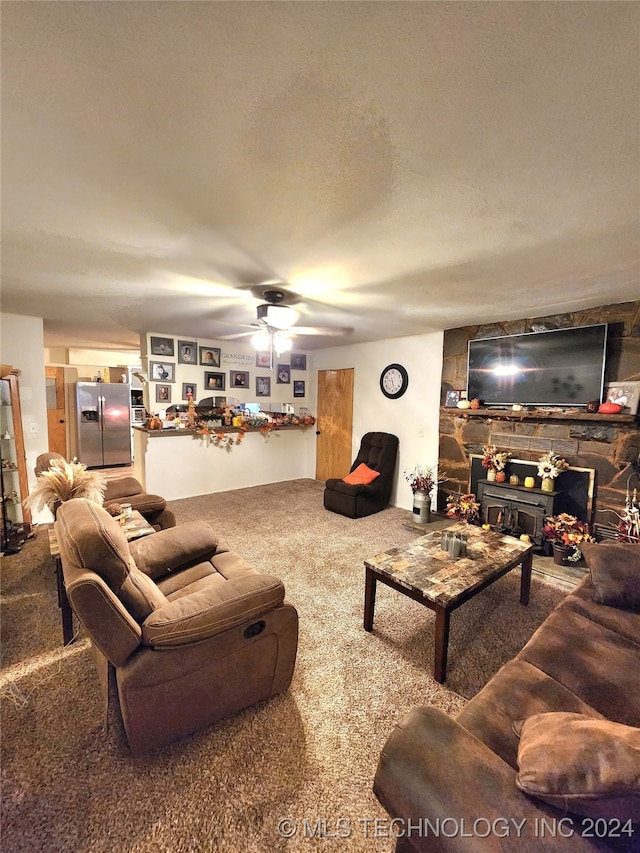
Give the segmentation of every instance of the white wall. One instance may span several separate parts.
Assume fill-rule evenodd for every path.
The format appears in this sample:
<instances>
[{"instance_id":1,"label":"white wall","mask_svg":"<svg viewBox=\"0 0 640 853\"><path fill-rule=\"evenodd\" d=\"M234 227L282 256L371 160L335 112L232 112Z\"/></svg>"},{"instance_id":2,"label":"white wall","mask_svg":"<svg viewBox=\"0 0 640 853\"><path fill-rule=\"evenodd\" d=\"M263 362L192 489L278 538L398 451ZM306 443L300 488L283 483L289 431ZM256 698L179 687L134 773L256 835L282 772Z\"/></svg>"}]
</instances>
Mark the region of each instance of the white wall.
<instances>
[{"instance_id":1,"label":"white wall","mask_svg":"<svg viewBox=\"0 0 640 853\"><path fill-rule=\"evenodd\" d=\"M2 364L10 364L21 371L19 378L20 397L28 479L31 486L35 481L34 467L37 456L48 451L48 433L45 388L43 322L42 318L3 313L0 317L0 330L1 334L0 353ZM34 516L34 521L42 520ZM45 520L50 518L47 512Z\"/></svg>"},{"instance_id":2,"label":"white wall","mask_svg":"<svg viewBox=\"0 0 640 853\"><path fill-rule=\"evenodd\" d=\"M416 465L434 466L438 463L440 394L443 353L443 332L422 335L382 340L377 342L336 347L309 353L310 407L313 414L317 413L317 372L321 370L354 368L354 410L352 459L356 455L362 435L369 431L382 431L396 434L399 439L399 459L396 482L391 500L395 506L412 509L412 493L402 473ZM398 400L390 400L382 394L379 383L381 371L390 363L400 363L407 369L409 376L408 391ZM435 490L432 499L434 510L436 503ZM313 467L315 470L315 446Z\"/></svg>"}]
</instances>

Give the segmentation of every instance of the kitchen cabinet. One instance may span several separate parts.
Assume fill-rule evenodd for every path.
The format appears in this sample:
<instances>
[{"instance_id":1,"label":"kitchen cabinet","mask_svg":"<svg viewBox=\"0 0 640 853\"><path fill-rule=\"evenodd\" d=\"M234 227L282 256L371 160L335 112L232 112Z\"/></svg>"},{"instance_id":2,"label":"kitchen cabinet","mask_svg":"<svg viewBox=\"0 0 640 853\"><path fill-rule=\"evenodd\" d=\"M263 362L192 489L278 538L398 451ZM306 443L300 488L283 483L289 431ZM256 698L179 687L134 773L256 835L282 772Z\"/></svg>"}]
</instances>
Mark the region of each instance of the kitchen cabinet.
<instances>
[{"instance_id":1,"label":"kitchen cabinet","mask_svg":"<svg viewBox=\"0 0 640 853\"><path fill-rule=\"evenodd\" d=\"M18 553L23 542L31 533L31 514L21 503L28 494L28 484L24 438L23 434L19 392L18 370L4 375L0 381L0 506L2 520L0 531L0 543L4 556Z\"/></svg>"}]
</instances>

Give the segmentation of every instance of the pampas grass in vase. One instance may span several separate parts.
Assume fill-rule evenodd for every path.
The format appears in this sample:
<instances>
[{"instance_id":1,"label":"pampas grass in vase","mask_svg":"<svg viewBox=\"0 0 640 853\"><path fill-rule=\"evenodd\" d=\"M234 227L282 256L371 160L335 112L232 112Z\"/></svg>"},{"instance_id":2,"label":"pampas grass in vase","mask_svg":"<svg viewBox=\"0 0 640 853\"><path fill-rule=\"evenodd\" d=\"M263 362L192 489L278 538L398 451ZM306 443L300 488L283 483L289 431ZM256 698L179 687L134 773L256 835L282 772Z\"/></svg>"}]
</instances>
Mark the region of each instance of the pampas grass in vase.
<instances>
[{"instance_id":1,"label":"pampas grass in vase","mask_svg":"<svg viewBox=\"0 0 640 853\"><path fill-rule=\"evenodd\" d=\"M48 470L44 471L38 476L36 484L24 502L25 506L36 511L43 510L46 506L55 516L55 511L60 503L75 498L85 498L102 506L106 484L106 480L98 471L88 471L85 465L75 459L71 462L61 459L56 459L51 462Z\"/></svg>"}]
</instances>

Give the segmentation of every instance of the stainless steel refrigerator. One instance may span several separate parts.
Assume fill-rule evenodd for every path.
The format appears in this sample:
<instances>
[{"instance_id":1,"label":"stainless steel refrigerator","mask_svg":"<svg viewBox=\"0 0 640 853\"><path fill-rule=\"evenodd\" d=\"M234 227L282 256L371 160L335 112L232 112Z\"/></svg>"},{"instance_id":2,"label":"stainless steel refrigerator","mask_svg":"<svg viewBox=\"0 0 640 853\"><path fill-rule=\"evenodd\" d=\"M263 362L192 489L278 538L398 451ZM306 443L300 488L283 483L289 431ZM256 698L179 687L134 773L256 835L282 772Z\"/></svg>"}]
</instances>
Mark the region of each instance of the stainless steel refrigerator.
<instances>
[{"instance_id":1,"label":"stainless steel refrigerator","mask_svg":"<svg viewBox=\"0 0 640 853\"><path fill-rule=\"evenodd\" d=\"M89 468L131 464L131 401L129 384L115 383L76 382L76 395L78 447L78 459Z\"/></svg>"}]
</instances>

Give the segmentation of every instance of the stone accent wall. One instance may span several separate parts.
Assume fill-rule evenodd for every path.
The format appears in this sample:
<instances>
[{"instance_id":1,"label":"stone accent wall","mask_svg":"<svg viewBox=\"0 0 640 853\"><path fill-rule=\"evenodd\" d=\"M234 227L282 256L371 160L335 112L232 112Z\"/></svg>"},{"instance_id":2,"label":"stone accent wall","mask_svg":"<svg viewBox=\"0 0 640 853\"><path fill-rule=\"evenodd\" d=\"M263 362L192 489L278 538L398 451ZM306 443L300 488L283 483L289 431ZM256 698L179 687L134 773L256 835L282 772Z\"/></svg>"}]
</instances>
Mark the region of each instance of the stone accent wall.
<instances>
[{"instance_id":1,"label":"stone accent wall","mask_svg":"<svg viewBox=\"0 0 640 853\"><path fill-rule=\"evenodd\" d=\"M640 472L640 437L637 419L630 423L607 422L604 415L602 421L580 420L579 414L575 419L555 420L543 415L537 420L532 412L522 419L501 419L499 415L483 417L465 417L464 411L441 408L439 466L450 479L440 487L439 504L443 508L448 494L469 489L469 455L481 453L483 444L496 444L499 449L510 449L514 458L535 461L548 449L554 449L573 466L595 469L596 473L594 509L594 522L599 525L615 524L617 519L614 513L622 511L629 475ZM444 354L442 381L442 404L447 390L466 388L467 342L472 339L540 330L579 326L605 322L609 324L608 346L605 382L640 380L640 301L636 301L541 318L517 320L491 325L469 326L446 331L444 337Z\"/></svg>"}]
</instances>

